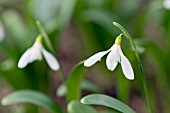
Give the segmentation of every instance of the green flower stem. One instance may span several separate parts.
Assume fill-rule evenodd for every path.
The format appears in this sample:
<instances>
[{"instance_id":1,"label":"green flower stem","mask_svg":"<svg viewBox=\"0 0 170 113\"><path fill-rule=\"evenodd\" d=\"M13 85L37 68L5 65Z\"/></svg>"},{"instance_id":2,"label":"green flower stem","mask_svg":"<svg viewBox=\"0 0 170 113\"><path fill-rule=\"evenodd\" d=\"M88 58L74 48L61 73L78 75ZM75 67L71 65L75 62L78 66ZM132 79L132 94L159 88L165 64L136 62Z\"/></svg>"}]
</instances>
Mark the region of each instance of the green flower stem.
<instances>
[{"instance_id":1,"label":"green flower stem","mask_svg":"<svg viewBox=\"0 0 170 113\"><path fill-rule=\"evenodd\" d=\"M48 36L43 27L39 21L36 21L37 26L39 30L43 36L45 40L45 44L46 43L48 48L51 52L55 54L55 50L51 43L51 42ZM61 67L60 68L59 73L60 79L63 83L64 81L64 74Z\"/></svg>"},{"instance_id":2,"label":"green flower stem","mask_svg":"<svg viewBox=\"0 0 170 113\"><path fill-rule=\"evenodd\" d=\"M36 21L37 26L39 30L43 36L45 40L45 44L46 43L48 47L51 52L55 53L55 50L52 45L47 34L39 21Z\"/></svg>"},{"instance_id":3,"label":"green flower stem","mask_svg":"<svg viewBox=\"0 0 170 113\"><path fill-rule=\"evenodd\" d=\"M139 57L138 50L137 52L136 46L132 38L128 32L119 24L115 22L112 23L117 27L123 32L125 36L130 42L134 50L138 63L138 64L140 71L141 75L140 73L142 80L144 89L146 97L147 103L149 108L149 112L152 113L153 113L151 102L149 92L147 85L146 78L145 78L143 69L141 61Z\"/></svg>"}]
</instances>

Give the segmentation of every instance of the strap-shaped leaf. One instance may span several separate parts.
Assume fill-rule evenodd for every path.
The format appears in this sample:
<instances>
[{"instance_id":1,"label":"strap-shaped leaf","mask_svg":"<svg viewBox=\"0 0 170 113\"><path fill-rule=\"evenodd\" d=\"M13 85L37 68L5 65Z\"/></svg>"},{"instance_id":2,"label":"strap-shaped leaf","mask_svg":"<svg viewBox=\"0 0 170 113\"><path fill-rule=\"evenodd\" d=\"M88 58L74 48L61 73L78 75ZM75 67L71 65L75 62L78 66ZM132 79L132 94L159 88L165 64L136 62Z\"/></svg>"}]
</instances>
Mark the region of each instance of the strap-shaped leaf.
<instances>
[{"instance_id":1,"label":"strap-shaped leaf","mask_svg":"<svg viewBox=\"0 0 170 113\"><path fill-rule=\"evenodd\" d=\"M40 106L47 109L48 110L53 113L63 113L57 104L53 101L47 96L37 91L29 90L22 90L14 92L3 98L1 102L3 106L4 105L10 105L20 103L27 103L36 104L34 105Z\"/></svg>"},{"instance_id":2,"label":"strap-shaped leaf","mask_svg":"<svg viewBox=\"0 0 170 113\"><path fill-rule=\"evenodd\" d=\"M97 111L92 107L88 105L83 104L77 101L71 101L69 104L67 110L68 108L68 113L97 113Z\"/></svg>"},{"instance_id":3,"label":"strap-shaped leaf","mask_svg":"<svg viewBox=\"0 0 170 113\"><path fill-rule=\"evenodd\" d=\"M100 93L103 92L102 89L101 89L97 86L91 82L85 79L83 79L81 83L81 90L86 90L90 92L96 93ZM57 96L62 97L60 96L65 96L67 93L67 87L65 83L61 84L57 90L57 93L56 91Z\"/></svg>"},{"instance_id":4,"label":"strap-shaped leaf","mask_svg":"<svg viewBox=\"0 0 170 113\"><path fill-rule=\"evenodd\" d=\"M122 113L119 111L115 110L111 109L113 110L109 109L108 110L104 110L99 113Z\"/></svg>"},{"instance_id":5,"label":"strap-shaped leaf","mask_svg":"<svg viewBox=\"0 0 170 113\"><path fill-rule=\"evenodd\" d=\"M71 100L76 100L80 99L81 91L79 90L81 90L80 86L81 88L81 83L84 76L84 72L86 68L85 68L83 64L84 63L83 61L81 62L75 66L75 67L71 73L68 79L66 84L67 86L67 93L66 97L68 102L73 101Z\"/></svg>"},{"instance_id":6,"label":"strap-shaped leaf","mask_svg":"<svg viewBox=\"0 0 170 113\"><path fill-rule=\"evenodd\" d=\"M132 110L132 109L122 102L112 97L106 95L98 94L91 94L93 95L89 95L81 99L81 103L88 104L96 105L100 105L112 108L121 112L126 113L134 113L136 112Z\"/></svg>"}]
</instances>

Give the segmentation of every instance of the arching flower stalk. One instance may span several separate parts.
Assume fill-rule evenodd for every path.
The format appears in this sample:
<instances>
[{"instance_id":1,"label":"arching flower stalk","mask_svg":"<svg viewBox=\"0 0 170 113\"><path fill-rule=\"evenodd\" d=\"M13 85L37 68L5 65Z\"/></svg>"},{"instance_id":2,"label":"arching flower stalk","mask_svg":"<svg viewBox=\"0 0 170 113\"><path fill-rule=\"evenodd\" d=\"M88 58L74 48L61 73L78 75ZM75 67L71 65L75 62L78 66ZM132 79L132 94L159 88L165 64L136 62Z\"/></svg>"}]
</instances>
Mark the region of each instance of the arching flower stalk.
<instances>
[{"instance_id":1,"label":"arching flower stalk","mask_svg":"<svg viewBox=\"0 0 170 113\"><path fill-rule=\"evenodd\" d=\"M40 60L38 61L42 60L43 55L44 57L47 62L47 63L51 69L56 71L59 70L60 67L58 62L56 58L43 47L42 42L42 35L39 35L36 39L35 44L34 42L33 46L26 50L22 56L21 57L19 61L18 66L19 68L23 68L27 66L27 64L32 63L33 61Z\"/></svg>"},{"instance_id":2,"label":"arching flower stalk","mask_svg":"<svg viewBox=\"0 0 170 113\"><path fill-rule=\"evenodd\" d=\"M123 34L120 34L116 39L115 44L113 44L113 45L109 50L100 52L95 54L87 59L84 63L84 66L89 67L96 63L98 60L99 62L101 58L108 53L109 53L106 60L106 64L108 69L112 71L115 69L119 61L119 63L121 63L122 70L124 74L127 79L132 80L134 79L134 73L131 65L129 61L124 55L121 49L121 39L122 41L121 35Z\"/></svg>"}]
</instances>

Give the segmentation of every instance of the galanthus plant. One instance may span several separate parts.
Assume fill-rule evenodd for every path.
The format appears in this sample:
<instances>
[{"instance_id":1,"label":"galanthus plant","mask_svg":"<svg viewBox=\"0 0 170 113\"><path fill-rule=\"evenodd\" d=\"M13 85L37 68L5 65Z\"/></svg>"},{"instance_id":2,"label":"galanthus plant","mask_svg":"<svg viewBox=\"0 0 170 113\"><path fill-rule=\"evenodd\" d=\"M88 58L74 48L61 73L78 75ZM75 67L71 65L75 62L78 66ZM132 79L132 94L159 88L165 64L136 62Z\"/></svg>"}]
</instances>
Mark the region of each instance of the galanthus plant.
<instances>
[{"instance_id":1,"label":"galanthus plant","mask_svg":"<svg viewBox=\"0 0 170 113\"><path fill-rule=\"evenodd\" d=\"M33 46L26 50L22 56L21 57L19 61L18 66L19 68L23 68L27 66L28 63L31 63L36 60L42 60L42 56L44 56L44 57L51 69L57 71L55 70L59 70L60 67L58 62L56 58L43 47L42 42L42 35L39 35L36 39L35 44L34 42Z\"/></svg>"},{"instance_id":2,"label":"galanthus plant","mask_svg":"<svg viewBox=\"0 0 170 113\"><path fill-rule=\"evenodd\" d=\"M96 63L98 61L105 55L108 53L109 53L106 60L106 64L108 69L112 71L115 69L119 61L120 64L121 62L121 66L124 74L127 79L132 80L134 79L134 73L131 65L129 61L124 55L121 49L121 45L120 47L122 38L121 35L123 34L120 34L116 39L114 44L113 45L109 50L100 52L95 54L89 58L84 62L84 66L89 67Z\"/></svg>"},{"instance_id":3,"label":"galanthus plant","mask_svg":"<svg viewBox=\"0 0 170 113\"><path fill-rule=\"evenodd\" d=\"M134 42L128 32L118 23L114 22L113 24L120 29L123 33L118 36L115 41L111 48L105 51L99 52L90 57L86 60L77 64L73 69L69 76L67 80L61 79L63 83L60 86L57 91L57 96L59 94L63 96L65 95L67 104L67 109L68 113L97 113L99 112L89 105L99 105L111 108L117 111L124 113L137 113L127 105L115 98L102 94L91 94L84 97L80 100L81 96L81 91L83 88L84 78L86 67L90 67L100 60L104 55L108 54L106 61L106 65L109 71L113 71L120 62L122 70L126 78L130 80L134 80L134 72L132 68L131 64L127 58L126 58L121 49L122 35L126 37L130 42L135 52L136 57L138 62L138 65L140 70L147 102L149 109L150 113L153 113L148 90L142 67L136 46ZM25 68L28 64L34 62L32 61L40 60L44 57L47 63L52 70L59 70L60 66L56 58L49 52L43 47L42 38L46 39L44 41L47 45L50 51L54 50L47 34L39 22L36 23L39 27L41 34L36 39L32 47L28 48L21 57L18 64L18 68ZM65 113L61 106L59 105L47 96L37 91L33 90L20 90L22 91L17 91L5 97L1 100L2 105L9 105L17 103L29 103L37 105L47 109L51 112L56 113ZM89 91L93 90L95 93L100 91L97 86L90 82L86 82L87 86L86 87ZM59 74L63 74L62 69ZM43 34L43 38L42 37Z\"/></svg>"}]
</instances>

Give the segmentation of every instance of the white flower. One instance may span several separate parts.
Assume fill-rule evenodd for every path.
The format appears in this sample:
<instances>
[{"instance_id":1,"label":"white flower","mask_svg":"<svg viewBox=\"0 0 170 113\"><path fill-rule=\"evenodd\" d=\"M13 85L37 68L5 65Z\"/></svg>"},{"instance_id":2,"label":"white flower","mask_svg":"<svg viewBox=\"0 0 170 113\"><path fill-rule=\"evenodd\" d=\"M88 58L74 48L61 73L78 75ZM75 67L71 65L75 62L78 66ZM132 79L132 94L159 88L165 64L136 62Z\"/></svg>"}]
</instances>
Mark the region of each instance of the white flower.
<instances>
[{"instance_id":1,"label":"white flower","mask_svg":"<svg viewBox=\"0 0 170 113\"><path fill-rule=\"evenodd\" d=\"M54 56L46 50L45 49L42 44L42 37L43 36L39 35L36 40L32 47L31 47L25 51L25 52L21 57L19 61L18 66L19 68L23 68L27 66L26 65L29 63L31 63L36 60L42 60L42 55L43 55L48 64L52 70L59 70L60 67L58 62Z\"/></svg>"},{"instance_id":2,"label":"white flower","mask_svg":"<svg viewBox=\"0 0 170 113\"><path fill-rule=\"evenodd\" d=\"M121 45L120 47L121 41L121 35L119 35L116 39L115 43L109 50L100 52L95 54L89 58L84 62L84 66L89 67L91 66L101 59L102 57L108 53L109 53L106 60L106 64L108 69L112 71L115 69L119 61L120 64L121 62L121 66L124 74L127 79L133 80L134 78L134 73L131 65L127 58L125 57L121 49Z\"/></svg>"},{"instance_id":3,"label":"white flower","mask_svg":"<svg viewBox=\"0 0 170 113\"><path fill-rule=\"evenodd\" d=\"M164 0L163 3L163 7L167 9L170 9L170 0Z\"/></svg>"}]
</instances>

